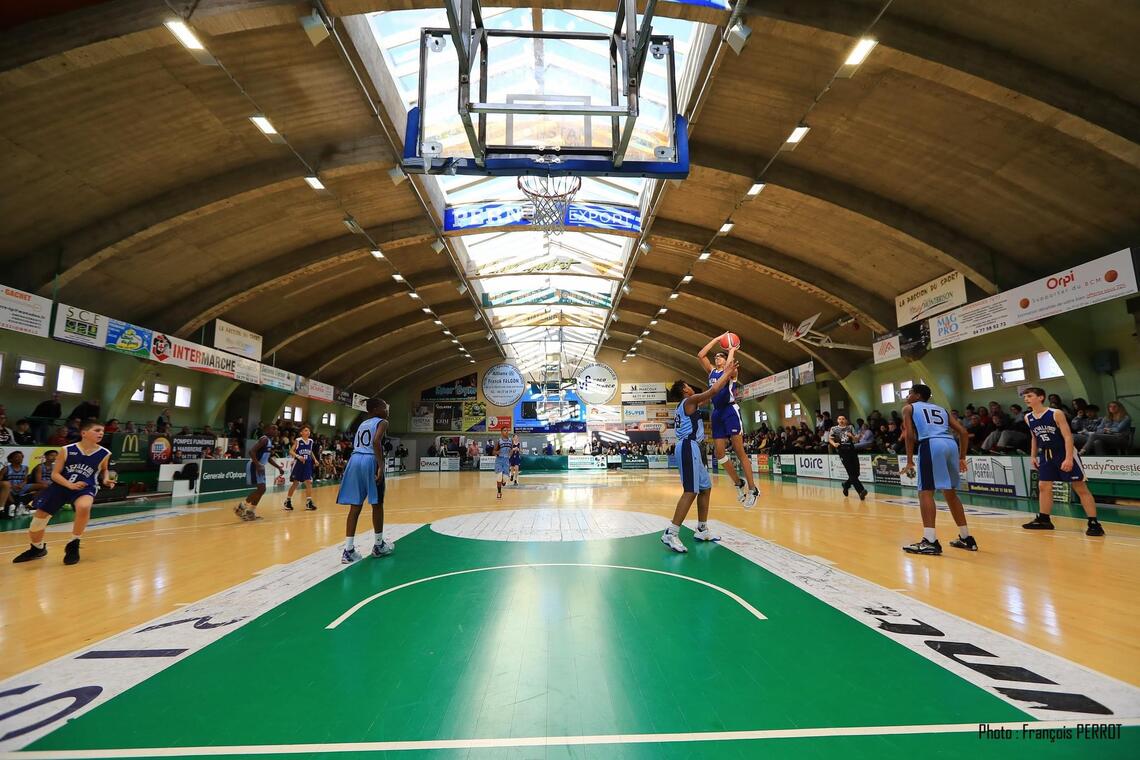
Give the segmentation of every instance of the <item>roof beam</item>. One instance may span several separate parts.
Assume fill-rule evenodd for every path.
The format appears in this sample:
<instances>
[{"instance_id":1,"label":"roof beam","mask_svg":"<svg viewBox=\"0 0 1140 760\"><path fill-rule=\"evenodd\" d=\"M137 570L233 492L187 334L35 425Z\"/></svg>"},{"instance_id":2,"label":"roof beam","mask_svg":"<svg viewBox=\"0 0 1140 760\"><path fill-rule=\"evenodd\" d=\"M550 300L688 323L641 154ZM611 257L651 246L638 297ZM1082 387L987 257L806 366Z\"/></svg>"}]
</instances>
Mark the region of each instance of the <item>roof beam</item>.
<instances>
[{"instance_id":1,"label":"roof beam","mask_svg":"<svg viewBox=\"0 0 1140 760\"><path fill-rule=\"evenodd\" d=\"M440 344L432 344L422 336L418 336L404 341L395 345L381 349L383 353L387 358L373 364L371 358L374 354L361 358L353 377L345 383L343 387L354 388L365 379L395 364L402 364L415 363L416 354L428 349L436 353L440 353ZM465 338L472 339L478 337L481 333L477 330L465 332L461 334L457 333L457 337L461 340ZM455 357L468 361L455 350ZM367 365L371 365L368 369L360 370Z\"/></svg>"},{"instance_id":2,"label":"roof beam","mask_svg":"<svg viewBox=\"0 0 1140 760\"><path fill-rule=\"evenodd\" d=\"M709 249L749 262L773 277L789 284L857 317L867 325L880 332L891 330L896 318L893 304L866 291L855 283L844 279L797 257L739 238L728 236L718 236L716 231L665 218L659 215L650 231L649 237L663 237L688 244L694 253L699 253L711 239L715 239Z\"/></svg>"},{"instance_id":3,"label":"roof beam","mask_svg":"<svg viewBox=\"0 0 1140 760\"><path fill-rule=\"evenodd\" d=\"M195 296L180 305L157 310L140 321L144 324L169 324L177 335L184 337L214 318L260 295L343 263L368 251L368 240L361 236L348 234L296 249L205 285ZM434 233L428 221L421 216L368 228L369 236L383 246L396 248L434 239ZM266 273L280 270L283 274L266 279ZM297 262L304 262L303 266L297 267Z\"/></svg>"},{"instance_id":4,"label":"roof beam","mask_svg":"<svg viewBox=\"0 0 1140 760\"><path fill-rule=\"evenodd\" d=\"M283 191L304 188L303 173L295 156L290 158L263 162L243 167L184 186L178 186L147 201L74 231L30 254L21 276L28 288L50 297L53 287L66 288L87 272L128 250L194 221ZM393 160L387 144L378 138L367 138L340 145L319 147L307 151L320 166L324 181L392 166ZM330 213L335 212L335 205L315 195L316 202L330 203Z\"/></svg>"}]
</instances>

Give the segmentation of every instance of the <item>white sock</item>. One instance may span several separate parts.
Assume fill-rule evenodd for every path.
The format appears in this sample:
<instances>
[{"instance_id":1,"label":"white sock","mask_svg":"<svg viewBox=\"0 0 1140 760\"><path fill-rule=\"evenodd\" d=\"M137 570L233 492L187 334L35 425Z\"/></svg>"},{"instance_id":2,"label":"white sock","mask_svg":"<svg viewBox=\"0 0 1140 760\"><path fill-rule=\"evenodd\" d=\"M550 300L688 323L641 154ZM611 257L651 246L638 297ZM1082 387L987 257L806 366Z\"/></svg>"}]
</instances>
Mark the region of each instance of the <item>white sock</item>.
<instances>
[{"instance_id":1,"label":"white sock","mask_svg":"<svg viewBox=\"0 0 1140 760\"><path fill-rule=\"evenodd\" d=\"M923 528L923 535L926 540L932 543L936 540L936 534L934 528Z\"/></svg>"},{"instance_id":2,"label":"white sock","mask_svg":"<svg viewBox=\"0 0 1140 760\"><path fill-rule=\"evenodd\" d=\"M37 549L41 549L45 547L46 543L45 541L41 541L37 543L33 543L33 544Z\"/></svg>"},{"instance_id":3,"label":"white sock","mask_svg":"<svg viewBox=\"0 0 1140 760\"><path fill-rule=\"evenodd\" d=\"M698 521L698 529L699 531L703 531L707 529L707 522L702 521Z\"/></svg>"},{"instance_id":4,"label":"white sock","mask_svg":"<svg viewBox=\"0 0 1140 760\"><path fill-rule=\"evenodd\" d=\"M345 550L350 551L354 550L354 537L347 537L345 541Z\"/></svg>"},{"instance_id":5,"label":"white sock","mask_svg":"<svg viewBox=\"0 0 1140 760\"><path fill-rule=\"evenodd\" d=\"M383 544L384 542L384 538L383 534L378 534L375 539L375 545L379 546Z\"/></svg>"},{"instance_id":6,"label":"white sock","mask_svg":"<svg viewBox=\"0 0 1140 760\"><path fill-rule=\"evenodd\" d=\"M666 530L666 534L670 534L675 535L679 532L679 526L674 524L670 524Z\"/></svg>"},{"instance_id":7,"label":"white sock","mask_svg":"<svg viewBox=\"0 0 1140 760\"><path fill-rule=\"evenodd\" d=\"M964 539L968 537L970 534L968 526L963 525L958 527L960 538Z\"/></svg>"}]
</instances>

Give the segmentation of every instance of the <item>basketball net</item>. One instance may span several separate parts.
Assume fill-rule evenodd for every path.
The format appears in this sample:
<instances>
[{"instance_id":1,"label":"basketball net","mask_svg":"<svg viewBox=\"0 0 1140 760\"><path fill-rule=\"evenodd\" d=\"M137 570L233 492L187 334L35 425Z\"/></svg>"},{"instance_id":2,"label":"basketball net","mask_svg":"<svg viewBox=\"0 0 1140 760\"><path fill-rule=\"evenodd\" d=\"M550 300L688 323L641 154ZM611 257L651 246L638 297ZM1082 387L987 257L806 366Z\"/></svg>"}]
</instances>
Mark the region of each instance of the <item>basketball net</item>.
<instances>
[{"instance_id":1,"label":"basketball net","mask_svg":"<svg viewBox=\"0 0 1140 760\"><path fill-rule=\"evenodd\" d=\"M533 227L543 231L548 236L561 234L565 228L567 207L581 187L581 178L576 176L525 175L517 178L518 189L528 198L528 203L524 210L524 216L530 220Z\"/></svg>"}]
</instances>

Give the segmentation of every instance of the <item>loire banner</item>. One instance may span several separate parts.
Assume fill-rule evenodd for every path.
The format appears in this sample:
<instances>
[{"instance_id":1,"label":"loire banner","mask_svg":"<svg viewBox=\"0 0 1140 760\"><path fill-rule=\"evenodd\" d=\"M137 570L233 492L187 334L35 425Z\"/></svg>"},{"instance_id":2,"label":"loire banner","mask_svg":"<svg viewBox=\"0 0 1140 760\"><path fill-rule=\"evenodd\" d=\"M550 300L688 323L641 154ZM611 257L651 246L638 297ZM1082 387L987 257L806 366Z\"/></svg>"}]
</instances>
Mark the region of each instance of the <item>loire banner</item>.
<instances>
[{"instance_id":1,"label":"loire banner","mask_svg":"<svg viewBox=\"0 0 1140 760\"><path fill-rule=\"evenodd\" d=\"M794 457L795 461L795 473L797 477L818 478L829 478L829 465L827 456L822 454L810 454L808 455L797 455Z\"/></svg>"}]
</instances>

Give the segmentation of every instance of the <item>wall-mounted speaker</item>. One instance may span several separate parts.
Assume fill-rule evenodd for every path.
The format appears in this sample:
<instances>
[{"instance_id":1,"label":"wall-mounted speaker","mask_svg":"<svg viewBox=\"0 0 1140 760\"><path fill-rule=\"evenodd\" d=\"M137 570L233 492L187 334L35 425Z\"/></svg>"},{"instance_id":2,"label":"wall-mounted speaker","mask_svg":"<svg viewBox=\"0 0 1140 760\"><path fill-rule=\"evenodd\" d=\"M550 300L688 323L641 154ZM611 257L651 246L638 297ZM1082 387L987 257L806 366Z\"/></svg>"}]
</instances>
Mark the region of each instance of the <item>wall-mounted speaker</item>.
<instances>
[{"instance_id":1,"label":"wall-mounted speaker","mask_svg":"<svg viewBox=\"0 0 1140 760\"><path fill-rule=\"evenodd\" d=\"M1107 374L1111 374L1120 369L1119 352L1111 349L1097 352L1093 355L1092 360L1094 369L1099 373Z\"/></svg>"}]
</instances>

